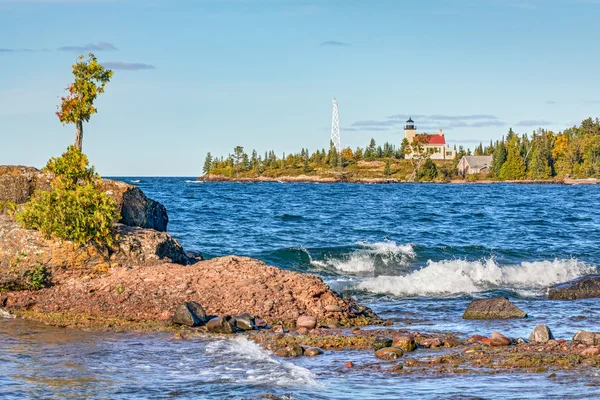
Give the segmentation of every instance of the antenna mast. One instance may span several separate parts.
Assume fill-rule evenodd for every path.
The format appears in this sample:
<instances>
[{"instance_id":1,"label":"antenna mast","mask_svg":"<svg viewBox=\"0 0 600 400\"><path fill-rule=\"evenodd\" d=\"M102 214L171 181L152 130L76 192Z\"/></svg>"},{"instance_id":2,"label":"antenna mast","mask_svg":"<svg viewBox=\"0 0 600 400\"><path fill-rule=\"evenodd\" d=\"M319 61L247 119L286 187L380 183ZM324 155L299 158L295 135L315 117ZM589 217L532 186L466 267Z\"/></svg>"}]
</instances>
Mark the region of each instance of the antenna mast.
<instances>
[{"instance_id":1,"label":"antenna mast","mask_svg":"<svg viewBox=\"0 0 600 400\"><path fill-rule=\"evenodd\" d=\"M336 149L338 154L340 154L341 148L340 126L339 125L338 102L334 97L333 102L333 108L332 121L331 134L330 139Z\"/></svg>"}]
</instances>

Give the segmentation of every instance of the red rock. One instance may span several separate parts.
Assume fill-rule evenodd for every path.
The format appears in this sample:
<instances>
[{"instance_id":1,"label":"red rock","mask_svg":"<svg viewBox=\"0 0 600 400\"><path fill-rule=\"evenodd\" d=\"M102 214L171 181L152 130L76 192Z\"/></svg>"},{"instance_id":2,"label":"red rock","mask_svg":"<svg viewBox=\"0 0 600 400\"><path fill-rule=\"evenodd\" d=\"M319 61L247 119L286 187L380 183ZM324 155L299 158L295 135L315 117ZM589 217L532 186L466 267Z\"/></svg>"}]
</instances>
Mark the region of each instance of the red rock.
<instances>
[{"instance_id":1,"label":"red rock","mask_svg":"<svg viewBox=\"0 0 600 400\"><path fill-rule=\"evenodd\" d=\"M302 328L297 329L297 331L299 334L304 335L308 333L310 331L306 328L304 327L300 327Z\"/></svg>"},{"instance_id":2,"label":"red rock","mask_svg":"<svg viewBox=\"0 0 600 400\"><path fill-rule=\"evenodd\" d=\"M492 345L491 340L492 339L488 338L485 337L481 339L478 341L489 346L491 346Z\"/></svg>"},{"instance_id":3,"label":"red rock","mask_svg":"<svg viewBox=\"0 0 600 400\"><path fill-rule=\"evenodd\" d=\"M591 356L595 356L600 355L600 348L596 347L589 347L581 351L581 355Z\"/></svg>"},{"instance_id":4,"label":"red rock","mask_svg":"<svg viewBox=\"0 0 600 400\"><path fill-rule=\"evenodd\" d=\"M469 340L468 338L468 342L472 343L479 342L483 339L487 338L486 337L479 335L475 334L477 335L473 335Z\"/></svg>"},{"instance_id":5,"label":"red rock","mask_svg":"<svg viewBox=\"0 0 600 400\"><path fill-rule=\"evenodd\" d=\"M492 334L491 341L491 346L507 346L511 344L511 340L507 337L497 332L493 332Z\"/></svg>"},{"instance_id":6,"label":"red rock","mask_svg":"<svg viewBox=\"0 0 600 400\"><path fill-rule=\"evenodd\" d=\"M344 365L344 367L349 368L353 368L354 366L353 362L350 361L348 362Z\"/></svg>"}]
</instances>

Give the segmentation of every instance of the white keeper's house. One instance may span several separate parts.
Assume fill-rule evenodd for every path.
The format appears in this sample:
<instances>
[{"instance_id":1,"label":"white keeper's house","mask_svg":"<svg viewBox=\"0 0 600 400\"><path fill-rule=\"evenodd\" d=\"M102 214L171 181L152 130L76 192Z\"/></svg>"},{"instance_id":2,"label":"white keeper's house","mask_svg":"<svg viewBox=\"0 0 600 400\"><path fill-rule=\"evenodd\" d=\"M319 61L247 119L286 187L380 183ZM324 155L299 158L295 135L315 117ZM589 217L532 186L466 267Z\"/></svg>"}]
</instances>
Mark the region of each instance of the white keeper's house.
<instances>
[{"instance_id":1,"label":"white keeper's house","mask_svg":"<svg viewBox=\"0 0 600 400\"><path fill-rule=\"evenodd\" d=\"M417 128L411 117L406 121L405 130L405 137L410 144L418 137L422 137L426 151L428 152L431 159L436 160L452 160L456 155L456 151L448 147L447 148L445 136L441 128L438 133L432 134L425 133L417 134ZM406 158L411 159L413 155L407 155Z\"/></svg>"}]
</instances>

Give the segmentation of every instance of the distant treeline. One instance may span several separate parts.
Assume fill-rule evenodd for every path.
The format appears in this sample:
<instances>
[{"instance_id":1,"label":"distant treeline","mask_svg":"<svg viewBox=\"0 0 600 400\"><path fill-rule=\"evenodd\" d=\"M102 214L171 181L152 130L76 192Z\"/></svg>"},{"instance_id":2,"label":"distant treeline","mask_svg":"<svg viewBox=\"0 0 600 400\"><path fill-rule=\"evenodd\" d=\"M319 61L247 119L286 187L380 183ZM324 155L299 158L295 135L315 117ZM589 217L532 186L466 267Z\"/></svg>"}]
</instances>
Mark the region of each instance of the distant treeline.
<instances>
[{"instance_id":1,"label":"distant treeline","mask_svg":"<svg viewBox=\"0 0 600 400\"><path fill-rule=\"evenodd\" d=\"M455 159L445 163L438 161L434 164L428 160L418 164L418 168L428 168L427 175L430 180L439 176L443 179L455 178L457 164L464 155L492 155L493 159L488 178L506 180L563 178L569 176L575 178L600 178L600 120L590 118L583 121L581 125L572 127L558 133L540 128L531 134L516 134L511 128L505 137L486 146L481 143L472 150L459 145ZM414 146L404 139L398 147L387 142L380 146L373 138L365 148L358 147L354 150L348 147L341 150L339 154L333 146L310 153L308 149L303 149L298 153L277 156L273 150L260 155L255 149L248 155L241 146L235 147L234 151L226 157L214 157L208 152L203 169L204 174L210 174L235 177L242 173L246 176L260 176L271 171L293 170L309 174L321 171L346 169L362 161L381 161L385 163L383 174L388 176L394 173L390 165L401 165L404 158L412 151L414 156ZM417 176L421 175L421 171L417 171Z\"/></svg>"}]
</instances>

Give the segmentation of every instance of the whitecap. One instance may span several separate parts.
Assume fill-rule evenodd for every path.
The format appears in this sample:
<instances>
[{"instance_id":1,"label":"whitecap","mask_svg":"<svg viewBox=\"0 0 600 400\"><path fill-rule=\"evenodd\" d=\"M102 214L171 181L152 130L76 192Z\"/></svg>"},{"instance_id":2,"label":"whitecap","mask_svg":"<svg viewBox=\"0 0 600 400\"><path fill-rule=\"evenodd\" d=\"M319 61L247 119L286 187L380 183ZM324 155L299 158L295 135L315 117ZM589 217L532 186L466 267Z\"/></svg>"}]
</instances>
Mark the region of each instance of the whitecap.
<instances>
[{"instance_id":1,"label":"whitecap","mask_svg":"<svg viewBox=\"0 0 600 400\"><path fill-rule=\"evenodd\" d=\"M235 379L241 383L246 383L264 385L289 386L319 386L314 374L306 368L299 366L287 361L277 359L269 352L261 348L258 344L240 336L229 340L220 340L209 343L206 349L207 354L217 355L219 359L228 360L241 360L243 364L252 367L243 369L243 377ZM230 371L232 366L228 365ZM218 367L215 362L215 367Z\"/></svg>"},{"instance_id":2,"label":"whitecap","mask_svg":"<svg viewBox=\"0 0 600 400\"><path fill-rule=\"evenodd\" d=\"M523 294L531 294L533 289L537 293L550 285L574 279L594 271L595 267L575 259L547 261L523 262L517 265L501 266L493 259L479 261L455 260L446 260L435 262L430 260L425 267L404 276L381 276L365 279L358 284L356 288L374 293L386 293L401 296L471 294L493 289L506 289L519 291Z\"/></svg>"}]
</instances>

